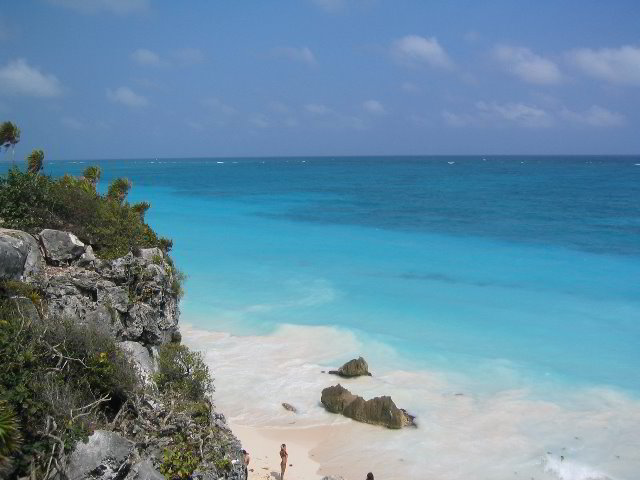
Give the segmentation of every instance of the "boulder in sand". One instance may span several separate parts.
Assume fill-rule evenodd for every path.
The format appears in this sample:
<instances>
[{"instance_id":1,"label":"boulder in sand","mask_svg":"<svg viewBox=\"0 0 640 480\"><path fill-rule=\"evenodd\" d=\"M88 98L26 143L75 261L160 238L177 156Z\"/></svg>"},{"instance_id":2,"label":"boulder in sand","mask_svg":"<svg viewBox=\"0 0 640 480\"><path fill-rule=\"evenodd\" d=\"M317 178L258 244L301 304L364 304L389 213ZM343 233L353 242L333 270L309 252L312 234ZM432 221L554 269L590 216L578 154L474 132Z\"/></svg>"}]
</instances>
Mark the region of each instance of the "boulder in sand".
<instances>
[{"instance_id":1,"label":"boulder in sand","mask_svg":"<svg viewBox=\"0 0 640 480\"><path fill-rule=\"evenodd\" d=\"M346 416L360 422L383 426L393 429L399 429L406 426L415 426L414 417L408 414L405 410L398 408L389 396L376 397L369 400L365 400L361 397L353 394L339 384L338 385L325 388L322 392L321 401L327 410L333 413L341 413Z\"/></svg>"},{"instance_id":2,"label":"boulder in sand","mask_svg":"<svg viewBox=\"0 0 640 480\"><path fill-rule=\"evenodd\" d=\"M297 409L292 405L288 403L284 402L286 403L282 403L283 408L294 413L297 413Z\"/></svg>"}]
</instances>

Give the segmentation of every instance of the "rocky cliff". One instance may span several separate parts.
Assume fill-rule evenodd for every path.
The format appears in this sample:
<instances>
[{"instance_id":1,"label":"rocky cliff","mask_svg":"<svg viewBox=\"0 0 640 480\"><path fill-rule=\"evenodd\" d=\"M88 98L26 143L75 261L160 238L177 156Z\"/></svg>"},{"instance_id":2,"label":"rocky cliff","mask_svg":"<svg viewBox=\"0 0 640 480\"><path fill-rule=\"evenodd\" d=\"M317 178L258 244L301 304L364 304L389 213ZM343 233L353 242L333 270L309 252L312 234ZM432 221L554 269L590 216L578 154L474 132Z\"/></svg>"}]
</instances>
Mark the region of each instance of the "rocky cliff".
<instances>
[{"instance_id":1,"label":"rocky cliff","mask_svg":"<svg viewBox=\"0 0 640 480\"><path fill-rule=\"evenodd\" d=\"M209 401L185 403L179 409L173 397L161 393L154 382L158 346L181 341L178 328L180 280L169 256L157 248L137 249L120 258L107 261L96 257L91 246L83 244L73 233L46 229L35 235L16 230L0 229L0 282L19 282L36 288L39 293L38 302L27 296L11 297L23 318L45 323L54 318L61 318L83 325L93 326L109 333L135 366L143 387L118 407L103 425L89 436L86 443L79 443L72 449L62 445L53 468L49 465L46 478L75 479L135 479L186 478L186 471L172 470L174 465L188 465L192 478L211 479L245 479L244 467L240 444L227 427L223 416L217 413ZM180 445L196 445L193 458L181 458Z\"/></svg>"}]
</instances>

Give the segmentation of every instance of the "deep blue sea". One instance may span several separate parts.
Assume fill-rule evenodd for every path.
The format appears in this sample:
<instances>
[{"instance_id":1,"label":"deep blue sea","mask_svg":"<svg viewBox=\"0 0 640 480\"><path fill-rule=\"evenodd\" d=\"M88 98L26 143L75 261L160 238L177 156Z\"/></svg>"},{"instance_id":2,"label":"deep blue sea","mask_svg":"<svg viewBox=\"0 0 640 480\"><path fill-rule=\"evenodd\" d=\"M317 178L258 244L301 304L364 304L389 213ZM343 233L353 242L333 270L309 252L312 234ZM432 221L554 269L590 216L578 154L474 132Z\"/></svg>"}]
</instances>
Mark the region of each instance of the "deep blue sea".
<instances>
[{"instance_id":1,"label":"deep blue sea","mask_svg":"<svg viewBox=\"0 0 640 480\"><path fill-rule=\"evenodd\" d=\"M103 168L102 190L114 177L125 176L134 181L129 201L148 200L152 205L146 219L156 230L174 239L173 257L188 276L181 320L195 331L227 332L207 348L204 334L191 333L192 342L208 351L217 380L219 401L239 423L277 424L283 412L264 399L282 391L298 402L310 425L329 421L318 405L319 390L309 397L299 392L328 382L318 371L363 353L374 372L380 372L380 383L358 384L365 395L391 392L446 442L412 433L396 446L402 452L416 444L431 461L403 472L404 478L514 478L509 469L539 478L582 479L640 479L640 268L640 157L571 156L567 157L503 156L451 157L244 158L75 161L46 163L46 174L79 173L91 163ZM469 471L459 466L453 476L450 464L462 454L468 459ZM249 384L257 391L246 405L237 400ZM370 437L368 455L375 457L376 437ZM380 447L389 450L388 439L380 438ZM330 457L336 467L342 456ZM568 461L558 461L560 450Z\"/></svg>"}]
</instances>

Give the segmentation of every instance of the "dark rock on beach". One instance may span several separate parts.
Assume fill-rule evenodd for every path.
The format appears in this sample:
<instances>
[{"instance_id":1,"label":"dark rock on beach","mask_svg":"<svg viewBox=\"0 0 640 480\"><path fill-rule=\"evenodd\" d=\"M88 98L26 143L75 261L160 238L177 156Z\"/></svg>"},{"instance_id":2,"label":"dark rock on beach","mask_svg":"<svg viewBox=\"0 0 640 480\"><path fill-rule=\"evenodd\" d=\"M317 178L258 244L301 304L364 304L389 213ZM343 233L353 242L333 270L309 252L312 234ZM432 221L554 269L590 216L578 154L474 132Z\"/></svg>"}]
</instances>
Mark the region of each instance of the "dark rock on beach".
<instances>
[{"instance_id":1,"label":"dark rock on beach","mask_svg":"<svg viewBox=\"0 0 640 480\"><path fill-rule=\"evenodd\" d=\"M365 423L384 426L393 429L399 429L406 426L415 426L414 417L408 414L405 410L398 408L389 396L376 397L369 400L365 400L361 397L353 394L339 384L338 385L325 388L322 392L321 401L327 410L333 413L341 413L347 417Z\"/></svg>"},{"instance_id":2,"label":"dark rock on beach","mask_svg":"<svg viewBox=\"0 0 640 480\"><path fill-rule=\"evenodd\" d=\"M368 365L363 357L358 357L357 359L353 359L347 362L337 370L328 371L331 374L335 374L345 378L350 378L362 376L371 376L371 374L368 370Z\"/></svg>"},{"instance_id":3,"label":"dark rock on beach","mask_svg":"<svg viewBox=\"0 0 640 480\"><path fill-rule=\"evenodd\" d=\"M286 403L282 403L283 408L294 413L297 413L297 409L293 406L291 404L284 402Z\"/></svg>"}]
</instances>

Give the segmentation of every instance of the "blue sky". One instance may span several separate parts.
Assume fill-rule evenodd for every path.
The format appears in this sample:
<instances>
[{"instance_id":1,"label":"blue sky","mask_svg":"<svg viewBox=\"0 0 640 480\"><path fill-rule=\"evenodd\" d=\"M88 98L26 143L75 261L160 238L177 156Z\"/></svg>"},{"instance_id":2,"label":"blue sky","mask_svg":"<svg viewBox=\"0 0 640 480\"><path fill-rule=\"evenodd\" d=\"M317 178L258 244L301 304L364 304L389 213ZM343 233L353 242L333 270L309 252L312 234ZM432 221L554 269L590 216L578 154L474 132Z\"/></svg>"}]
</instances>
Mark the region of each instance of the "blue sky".
<instances>
[{"instance_id":1,"label":"blue sky","mask_svg":"<svg viewBox=\"0 0 640 480\"><path fill-rule=\"evenodd\" d=\"M126 158L143 157L416 154L599 154L603 153L636 154L640 152L640 1L546 1L260 0L228 1L95 0L23 0L5 2L0 14L0 118L18 122L23 134L15 156L22 157L35 147L45 148L48 158Z\"/></svg>"}]
</instances>

